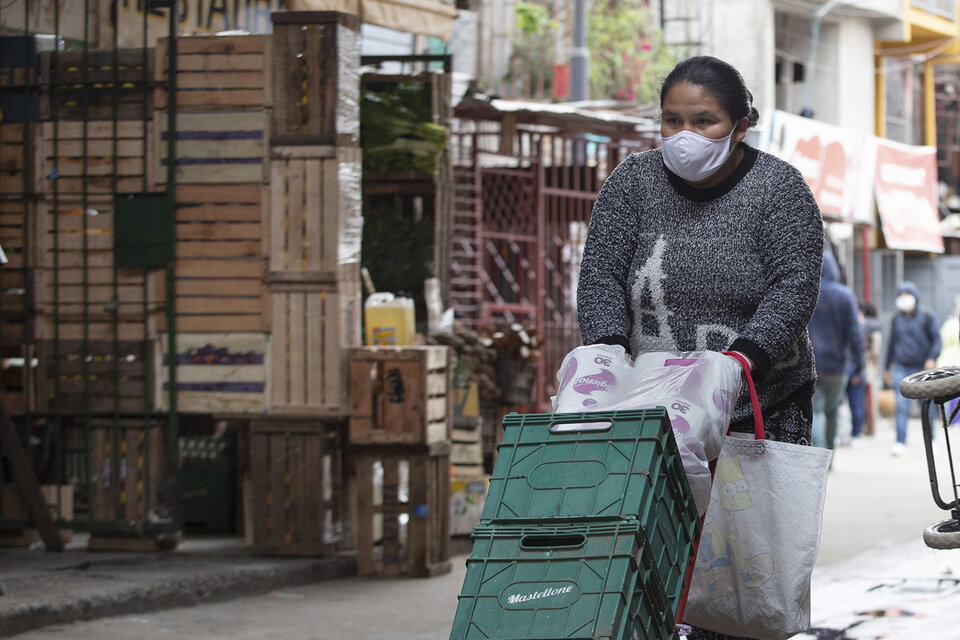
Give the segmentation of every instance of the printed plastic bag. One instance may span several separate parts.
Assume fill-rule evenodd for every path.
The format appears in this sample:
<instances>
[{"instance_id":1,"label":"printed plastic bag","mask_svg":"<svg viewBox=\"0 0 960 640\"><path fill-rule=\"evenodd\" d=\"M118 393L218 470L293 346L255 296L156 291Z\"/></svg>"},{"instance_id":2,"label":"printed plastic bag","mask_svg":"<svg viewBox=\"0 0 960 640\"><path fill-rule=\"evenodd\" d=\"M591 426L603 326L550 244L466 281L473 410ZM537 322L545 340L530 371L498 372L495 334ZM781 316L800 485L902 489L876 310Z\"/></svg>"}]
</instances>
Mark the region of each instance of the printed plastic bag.
<instances>
[{"instance_id":1,"label":"printed plastic bag","mask_svg":"<svg viewBox=\"0 0 960 640\"><path fill-rule=\"evenodd\" d=\"M733 359L718 352L640 352L632 362L622 346L598 344L578 347L566 356L557 375L559 383L557 394L552 400L553 412L560 413L649 408L664 405L670 417L679 452L698 511L702 515L708 505L712 481L708 463L718 457L740 387L741 375L739 364Z\"/></svg>"}]
</instances>

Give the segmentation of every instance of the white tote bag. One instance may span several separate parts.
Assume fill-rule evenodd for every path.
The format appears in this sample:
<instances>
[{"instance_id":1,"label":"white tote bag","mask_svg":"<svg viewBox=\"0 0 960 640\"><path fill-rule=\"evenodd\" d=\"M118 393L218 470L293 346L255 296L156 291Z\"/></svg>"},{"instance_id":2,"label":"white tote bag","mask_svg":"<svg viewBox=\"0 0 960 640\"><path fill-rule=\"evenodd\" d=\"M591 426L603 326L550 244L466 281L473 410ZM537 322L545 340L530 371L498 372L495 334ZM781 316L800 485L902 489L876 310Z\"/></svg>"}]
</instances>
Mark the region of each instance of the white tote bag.
<instances>
[{"instance_id":1,"label":"white tote bag","mask_svg":"<svg viewBox=\"0 0 960 640\"><path fill-rule=\"evenodd\" d=\"M832 453L826 449L766 440L757 396L745 362L742 360L755 416L755 438L726 436L716 466L710 502L707 509L683 616L684 623L722 633L766 640L780 640L810 628L810 582L819 544L826 484Z\"/></svg>"}]
</instances>

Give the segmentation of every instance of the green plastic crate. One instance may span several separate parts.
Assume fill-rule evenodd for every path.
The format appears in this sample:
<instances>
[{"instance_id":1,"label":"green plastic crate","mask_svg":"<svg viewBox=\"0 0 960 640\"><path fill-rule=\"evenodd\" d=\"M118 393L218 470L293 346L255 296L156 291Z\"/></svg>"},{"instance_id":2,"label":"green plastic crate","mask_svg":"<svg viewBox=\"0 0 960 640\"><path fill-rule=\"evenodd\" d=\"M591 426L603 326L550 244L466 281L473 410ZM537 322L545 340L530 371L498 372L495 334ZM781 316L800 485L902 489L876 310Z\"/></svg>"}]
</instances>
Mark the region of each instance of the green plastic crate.
<instances>
[{"instance_id":1,"label":"green plastic crate","mask_svg":"<svg viewBox=\"0 0 960 640\"><path fill-rule=\"evenodd\" d=\"M503 420L503 434L481 517L481 524L548 524L562 522L637 521L644 527L665 592L672 603L676 603L682 590L682 581L700 524L665 408L647 410L564 414L509 414ZM576 424L588 424L605 428L571 432L561 429Z\"/></svg>"},{"instance_id":2,"label":"green plastic crate","mask_svg":"<svg viewBox=\"0 0 960 640\"><path fill-rule=\"evenodd\" d=\"M502 640L549 640L563 638L601 640L656 640L675 637L673 615L657 576L642 527L635 521L587 526L533 527L479 526L473 532L474 543L450 636L451 640L476 640L494 638Z\"/></svg>"}]
</instances>

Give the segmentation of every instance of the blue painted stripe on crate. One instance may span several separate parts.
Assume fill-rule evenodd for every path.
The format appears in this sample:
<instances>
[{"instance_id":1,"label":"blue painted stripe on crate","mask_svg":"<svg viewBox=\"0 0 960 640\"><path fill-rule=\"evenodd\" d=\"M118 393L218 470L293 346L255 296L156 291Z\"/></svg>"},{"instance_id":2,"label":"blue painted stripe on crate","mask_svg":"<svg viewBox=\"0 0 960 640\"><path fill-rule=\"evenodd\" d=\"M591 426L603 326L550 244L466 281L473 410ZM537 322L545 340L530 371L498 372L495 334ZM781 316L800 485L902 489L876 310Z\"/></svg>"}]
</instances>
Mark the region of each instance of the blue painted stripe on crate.
<instances>
[{"instance_id":1,"label":"blue painted stripe on crate","mask_svg":"<svg viewBox=\"0 0 960 640\"><path fill-rule=\"evenodd\" d=\"M187 365L191 366L256 365L264 364L265 354L252 352L246 353L208 353L202 350L197 350L177 355L177 364L182 366ZM164 354L162 362L165 367L169 361L168 354Z\"/></svg>"},{"instance_id":2,"label":"blue painted stripe on crate","mask_svg":"<svg viewBox=\"0 0 960 640\"><path fill-rule=\"evenodd\" d=\"M231 393L263 393L265 390L265 382L177 382L177 388L179 392L208 392ZM164 381L163 390L169 391L169 383Z\"/></svg>"},{"instance_id":3,"label":"blue painted stripe on crate","mask_svg":"<svg viewBox=\"0 0 960 640\"><path fill-rule=\"evenodd\" d=\"M178 140L232 140L255 139L263 139L265 133L260 130L253 130L251 131L178 131L176 138ZM162 132L162 141L167 139L167 132Z\"/></svg>"}]
</instances>

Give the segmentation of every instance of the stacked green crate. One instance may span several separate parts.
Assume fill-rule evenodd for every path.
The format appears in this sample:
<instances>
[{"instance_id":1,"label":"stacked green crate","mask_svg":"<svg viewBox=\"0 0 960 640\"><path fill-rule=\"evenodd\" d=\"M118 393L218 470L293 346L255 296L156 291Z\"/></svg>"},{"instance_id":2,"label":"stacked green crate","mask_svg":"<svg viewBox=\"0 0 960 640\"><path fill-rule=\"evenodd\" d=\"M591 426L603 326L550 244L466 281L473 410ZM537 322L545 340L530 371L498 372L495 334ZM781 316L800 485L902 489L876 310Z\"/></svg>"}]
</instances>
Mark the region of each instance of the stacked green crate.
<instances>
[{"instance_id":1,"label":"stacked green crate","mask_svg":"<svg viewBox=\"0 0 960 640\"><path fill-rule=\"evenodd\" d=\"M700 525L665 408L651 410L563 414L508 415L503 422L503 435L479 527L474 531L474 544L451 638L495 637L500 638L650 638L673 637L672 613L679 602L684 575ZM543 578L515 579L516 583L530 582L530 593L551 593L560 587L545 584L562 576L572 581L586 603L596 601L591 618L580 613L572 623L566 619L573 614L561 597L553 598L557 604L518 609L508 595L491 599L492 588L518 572L521 565L530 573L543 572ZM587 591L582 582L598 575L612 592ZM612 558L628 547L632 549L612 573L614 565L598 566L598 558ZM548 541L543 549L530 544L530 540ZM536 629L524 626L528 618L536 620ZM566 546L552 544L566 535ZM580 568L574 573L564 573L572 565ZM558 570L560 556L567 561ZM619 608L609 604L619 598ZM503 574L489 568L500 566Z\"/></svg>"}]
</instances>

